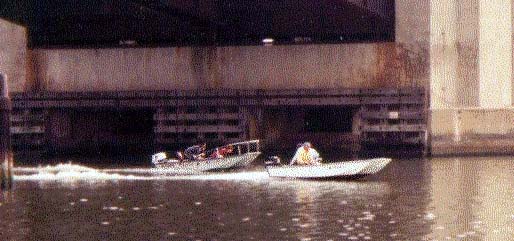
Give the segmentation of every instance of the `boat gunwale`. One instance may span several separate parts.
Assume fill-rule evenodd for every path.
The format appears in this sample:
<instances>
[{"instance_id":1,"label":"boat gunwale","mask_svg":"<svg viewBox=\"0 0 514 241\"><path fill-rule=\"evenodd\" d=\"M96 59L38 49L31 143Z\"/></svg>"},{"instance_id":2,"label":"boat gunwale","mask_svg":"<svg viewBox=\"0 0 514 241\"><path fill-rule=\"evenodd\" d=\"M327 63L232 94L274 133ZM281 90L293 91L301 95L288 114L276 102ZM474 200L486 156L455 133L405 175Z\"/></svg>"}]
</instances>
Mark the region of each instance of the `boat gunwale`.
<instances>
[{"instance_id":1,"label":"boat gunwale","mask_svg":"<svg viewBox=\"0 0 514 241\"><path fill-rule=\"evenodd\" d=\"M228 156L229 157L217 158L209 158L198 160L187 160L176 162L167 162L160 164L154 166L158 168L164 165L169 165L173 166L183 164L197 163L197 165L201 164L202 163L210 163L218 161L225 161L228 159L234 159L239 157L243 157L248 155L257 154L257 156L263 153L259 152L246 152L246 153ZM165 159L166 161L173 160L178 160L176 159Z\"/></svg>"},{"instance_id":2,"label":"boat gunwale","mask_svg":"<svg viewBox=\"0 0 514 241\"><path fill-rule=\"evenodd\" d=\"M372 159L353 160L349 161L342 161L336 162L322 163L319 165L292 165L286 164L274 166L272 165L265 167L268 168L310 168L308 169L315 167L334 167L342 165L347 165L350 163L371 162L381 160L388 160L389 163L393 159L389 158L374 158Z\"/></svg>"},{"instance_id":3,"label":"boat gunwale","mask_svg":"<svg viewBox=\"0 0 514 241\"><path fill-rule=\"evenodd\" d=\"M360 160L344 161L329 163L323 163L320 165L288 165L270 166L266 166L266 170L270 177L287 178L312 179L342 178L362 177L377 173L393 160L390 158L380 157L382 158L362 159ZM280 175L276 175L269 172L271 171L281 171L280 169L287 171L299 170L304 171L307 169L311 169L315 168L328 170L344 166L351 164L366 164L361 168L356 173L352 174L329 175L325 176L321 175L317 176L308 176ZM373 172L365 171L377 165L376 161L380 163L377 164L381 164L385 162L387 163L377 170Z\"/></svg>"}]
</instances>

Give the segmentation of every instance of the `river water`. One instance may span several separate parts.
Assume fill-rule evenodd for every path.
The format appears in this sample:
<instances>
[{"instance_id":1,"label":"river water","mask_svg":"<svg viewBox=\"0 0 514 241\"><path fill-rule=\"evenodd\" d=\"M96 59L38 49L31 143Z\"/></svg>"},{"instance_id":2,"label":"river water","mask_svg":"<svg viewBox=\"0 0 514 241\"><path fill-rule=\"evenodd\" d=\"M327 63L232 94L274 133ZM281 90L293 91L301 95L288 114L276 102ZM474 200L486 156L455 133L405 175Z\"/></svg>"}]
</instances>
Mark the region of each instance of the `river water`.
<instances>
[{"instance_id":1,"label":"river water","mask_svg":"<svg viewBox=\"0 0 514 241\"><path fill-rule=\"evenodd\" d=\"M395 160L378 175L357 181L313 181L274 179L269 177L262 166L256 165L246 170L197 176L170 176L156 173L145 167L111 168L95 168L87 165L68 163L46 166L20 166L15 169L15 189L0 194L0 228L1 240L514 240L514 157L467 157L414 160Z\"/></svg>"}]
</instances>

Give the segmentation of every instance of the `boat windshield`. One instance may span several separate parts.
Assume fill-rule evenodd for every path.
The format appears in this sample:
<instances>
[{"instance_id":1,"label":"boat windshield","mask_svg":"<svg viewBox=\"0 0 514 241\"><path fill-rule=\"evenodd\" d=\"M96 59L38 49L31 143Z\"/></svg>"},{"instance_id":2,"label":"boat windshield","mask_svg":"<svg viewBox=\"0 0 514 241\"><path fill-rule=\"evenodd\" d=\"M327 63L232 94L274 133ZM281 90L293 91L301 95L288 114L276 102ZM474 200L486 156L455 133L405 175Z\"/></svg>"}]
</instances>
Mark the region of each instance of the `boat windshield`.
<instances>
[{"instance_id":1,"label":"boat windshield","mask_svg":"<svg viewBox=\"0 0 514 241\"><path fill-rule=\"evenodd\" d=\"M248 153L260 152L259 140L250 140L252 141L248 141L226 144L228 145L221 146L208 150L205 152L206 156L206 158L214 159L219 158L225 158L223 157L242 155Z\"/></svg>"}]
</instances>

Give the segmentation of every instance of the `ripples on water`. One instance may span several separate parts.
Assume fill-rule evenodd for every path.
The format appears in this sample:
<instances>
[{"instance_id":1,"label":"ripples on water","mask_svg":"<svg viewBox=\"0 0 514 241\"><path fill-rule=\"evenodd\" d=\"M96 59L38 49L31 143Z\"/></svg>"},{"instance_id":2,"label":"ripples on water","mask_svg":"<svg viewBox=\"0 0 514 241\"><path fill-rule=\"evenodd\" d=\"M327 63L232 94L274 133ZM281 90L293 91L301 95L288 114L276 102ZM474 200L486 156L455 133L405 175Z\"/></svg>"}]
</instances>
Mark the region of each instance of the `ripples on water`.
<instances>
[{"instance_id":1,"label":"ripples on water","mask_svg":"<svg viewBox=\"0 0 514 241\"><path fill-rule=\"evenodd\" d=\"M257 167L244 171L192 176L172 176L147 168L99 169L73 164L36 167L16 167L15 172L15 187L13 191L2 193L0 197L0 229L3 240L255 240L512 240L514 227L514 158L455 158L409 161L395 161L377 176L358 181L311 181L276 179L269 178L263 167Z\"/></svg>"}]
</instances>

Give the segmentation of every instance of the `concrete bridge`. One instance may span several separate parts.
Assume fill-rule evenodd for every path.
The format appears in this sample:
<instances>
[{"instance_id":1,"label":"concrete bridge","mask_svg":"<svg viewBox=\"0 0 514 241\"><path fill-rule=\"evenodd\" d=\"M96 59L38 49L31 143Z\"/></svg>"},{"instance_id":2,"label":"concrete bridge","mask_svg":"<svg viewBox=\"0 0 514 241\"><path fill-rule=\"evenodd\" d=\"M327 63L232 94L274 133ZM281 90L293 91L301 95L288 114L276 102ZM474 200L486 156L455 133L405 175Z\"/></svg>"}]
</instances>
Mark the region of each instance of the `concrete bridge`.
<instances>
[{"instance_id":1,"label":"concrete bridge","mask_svg":"<svg viewBox=\"0 0 514 241\"><path fill-rule=\"evenodd\" d=\"M510 153L514 148L512 53L513 33L512 0L418 1L395 0L395 41L376 43L260 46L135 48L61 49L27 48L26 28L4 21L0 21L0 40L4 43L0 49L0 70L9 76L15 112L41 119L30 123L59 123L63 132L58 131L49 124L39 125L52 130L49 139L74 133L64 131L66 116L82 116L82 122L68 119L68 123L91 123L79 109L95 110L99 117L98 123L107 123L113 113L129 119L148 114L151 132L159 143L163 140L187 140L191 138L217 138L221 141L233 138L260 137L271 140L296 140L286 135L292 129L302 139L333 137L362 144L373 142L372 147L391 139L398 140L399 146L414 142L433 155L460 154ZM329 119L330 113L336 113L347 123L345 127L329 130L305 125L318 114L320 119ZM145 109L149 112L118 112L125 105ZM199 114L210 110L217 119L198 120ZM232 102L212 109L208 107L215 98L220 103L229 98ZM311 105L325 108L321 113L299 107ZM277 121L267 125L259 122L267 114ZM183 135L189 127L194 125L195 135ZM379 13L359 1L356 6ZM423 101L414 103L401 102L410 98ZM119 137L104 137L112 141ZM140 138L148 137L140 133Z\"/></svg>"}]
</instances>

